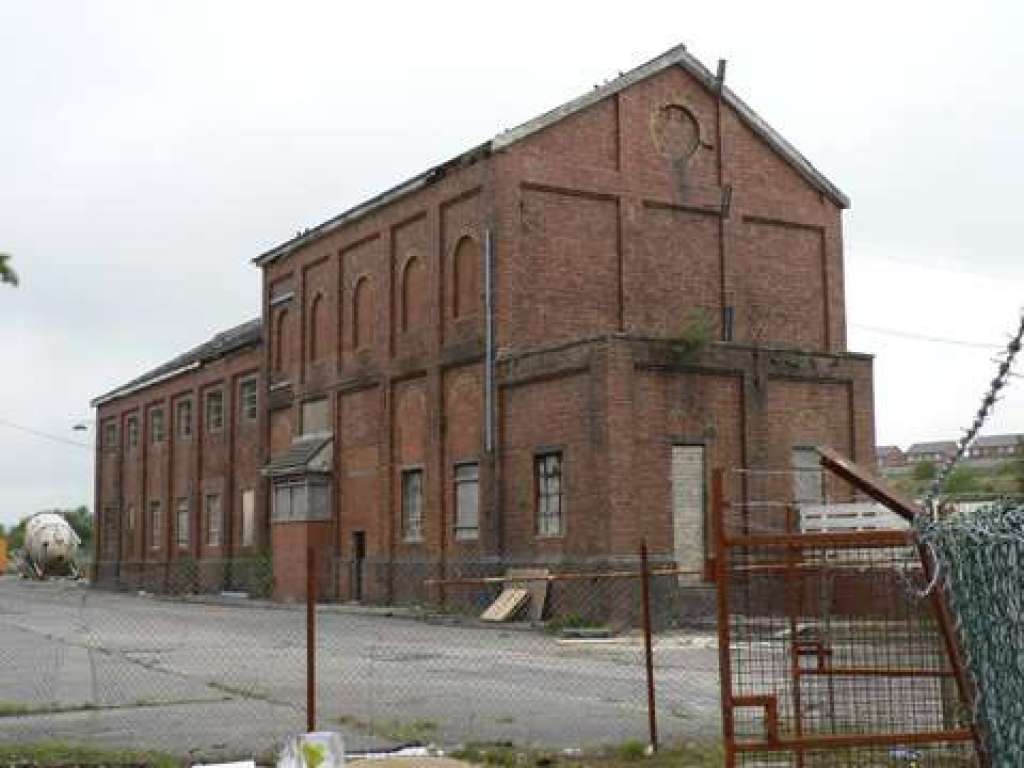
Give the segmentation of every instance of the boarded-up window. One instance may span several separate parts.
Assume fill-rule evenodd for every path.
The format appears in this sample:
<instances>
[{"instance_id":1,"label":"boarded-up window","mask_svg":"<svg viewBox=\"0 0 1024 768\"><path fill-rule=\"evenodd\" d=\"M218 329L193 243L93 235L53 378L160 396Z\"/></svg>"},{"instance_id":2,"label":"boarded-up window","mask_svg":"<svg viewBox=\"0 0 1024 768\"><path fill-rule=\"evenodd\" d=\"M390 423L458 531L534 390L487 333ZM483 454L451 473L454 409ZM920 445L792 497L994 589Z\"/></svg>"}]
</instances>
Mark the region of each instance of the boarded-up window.
<instances>
[{"instance_id":1,"label":"boarded-up window","mask_svg":"<svg viewBox=\"0 0 1024 768\"><path fill-rule=\"evenodd\" d=\"M252 546L254 542L255 526L255 491L252 489L244 489L241 495L242 520L241 535L241 545L244 547Z\"/></svg>"},{"instance_id":2,"label":"boarded-up window","mask_svg":"<svg viewBox=\"0 0 1024 768\"><path fill-rule=\"evenodd\" d=\"M467 236L462 238L458 243L454 252L453 265L453 283L452 314L455 318L471 316L477 313L480 301L480 269L481 256L479 247L473 239Z\"/></svg>"},{"instance_id":3,"label":"boarded-up window","mask_svg":"<svg viewBox=\"0 0 1024 768\"><path fill-rule=\"evenodd\" d=\"M180 498L177 500L176 513L176 541L179 549L187 549L189 542L189 503L187 498Z\"/></svg>"},{"instance_id":4,"label":"boarded-up window","mask_svg":"<svg viewBox=\"0 0 1024 768\"><path fill-rule=\"evenodd\" d=\"M221 496L218 494L207 494L205 498L205 506L206 528L207 535L206 540L208 546L213 547L220 546L222 537L222 517Z\"/></svg>"},{"instance_id":5,"label":"boarded-up window","mask_svg":"<svg viewBox=\"0 0 1024 768\"><path fill-rule=\"evenodd\" d=\"M535 455L536 510L537 524L537 533L541 536L560 536L563 531L563 461L561 451Z\"/></svg>"},{"instance_id":6,"label":"boarded-up window","mask_svg":"<svg viewBox=\"0 0 1024 768\"><path fill-rule=\"evenodd\" d=\"M427 281L426 270L421 260L414 256L407 261L403 270L402 283L401 330L405 332L422 327L426 321L426 311Z\"/></svg>"},{"instance_id":7,"label":"boarded-up window","mask_svg":"<svg viewBox=\"0 0 1024 768\"><path fill-rule=\"evenodd\" d=\"M129 531L134 531L136 526L135 515L135 508L133 504L128 504L125 511L126 523L126 529Z\"/></svg>"},{"instance_id":8,"label":"boarded-up window","mask_svg":"<svg viewBox=\"0 0 1024 768\"><path fill-rule=\"evenodd\" d=\"M109 421L105 424L104 441L105 447L112 448L116 446L117 442L117 424L113 421Z\"/></svg>"},{"instance_id":9,"label":"boarded-up window","mask_svg":"<svg viewBox=\"0 0 1024 768\"><path fill-rule=\"evenodd\" d=\"M127 432L127 440L129 449L137 447L139 431L138 426L138 418L134 415L128 417L126 424Z\"/></svg>"},{"instance_id":10,"label":"boarded-up window","mask_svg":"<svg viewBox=\"0 0 1024 768\"><path fill-rule=\"evenodd\" d=\"M823 476L818 453L814 447L797 446L792 449L793 488L794 502L808 504L821 504L824 500Z\"/></svg>"},{"instance_id":11,"label":"boarded-up window","mask_svg":"<svg viewBox=\"0 0 1024 768\"><path fill-rule=\"evenodd\" d=\"M302 404L301 422L302 434L306 435L330 431L330 417L329 400L325 398L320 398L307 401Z\"/></svg>"},{"instance_id":12,"label":"boarded-up window","mask_svg":"<svg viewBox=\"0 0 1024 768\"><path fill-rule=\"evenodd\" d=\"M423 471L418 469L402 471L401 480L402 527L404 541L421 541L423 537Z\"/></svg>"},{"instance_id":13,"label":"boarded-up window","mask_svg":"<svg viewBox=\"0 0 1024 768\"><path fill-rule=\"evenodd\" d=\"M677 567L684 570L703 570L705 554L705 450L703 445L673 445L671 456L671 492L674 552Z\"/></svg>"},{"instance_id":14,"label":"boarded-up window","mask_svg":"<svg viewBox=\"0 0 1024 768\"><path fill-rule=\"evenodd\" d=\"M479 535L479 465L475 463L468 463L455 466L455 503L456 507L455 522L455 538L461 540L476 540Z\"/></svg>"},{"instance_id":15,"label":"boarded-up window","mask_svg":"<svg viewBox=\"0 0 1024 768\"><path fill-rule=\"evenodd\" d=\"M160 500L151 500L149 504L150 545L152 549L159 549L160 545L163 526L162 519L162 508Z\"/></svg>"},{"instance_id":16,"label":"boarded-up window","mask_svg":"<svg viewBox=\"0 0 1024 768\"><path fill-rule=\"evenodd\" d=\"M369 277L364 276L357 281L354 292L353 305L353 346L357 351L371 346L373 327L373 302L372 287Z\"/></svg>"}]
</instances>

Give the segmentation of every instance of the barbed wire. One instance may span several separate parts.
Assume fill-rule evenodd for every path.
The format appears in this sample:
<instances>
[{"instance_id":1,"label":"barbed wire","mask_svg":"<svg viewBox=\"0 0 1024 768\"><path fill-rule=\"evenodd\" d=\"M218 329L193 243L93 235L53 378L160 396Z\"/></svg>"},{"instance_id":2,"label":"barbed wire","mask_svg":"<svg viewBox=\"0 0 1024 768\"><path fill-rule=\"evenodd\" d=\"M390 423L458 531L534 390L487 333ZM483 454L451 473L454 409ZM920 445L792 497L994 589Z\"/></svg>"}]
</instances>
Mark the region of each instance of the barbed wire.
<instances>
[{"instance_id":1,"label":"barbed wire","mask_svg":"<svg viewBox=\"0 0 1024 768\"><path fill-rule=\"evenodd\" d=\"M925 507L930 509L935 499L940 493L944 484L956 466L960 462L986 422L998 398L1000 392L1007 384L1012 374L1011 368L1024 342L1024 311L1022 311L1017 329L1008 342L1003 353L1004 357L996 359L998 366L996 375L992 380L972 423L964 432L957 444L957 450L955 454L946 458L934 477L925 499Z\"/></svg>"}]
</instances>

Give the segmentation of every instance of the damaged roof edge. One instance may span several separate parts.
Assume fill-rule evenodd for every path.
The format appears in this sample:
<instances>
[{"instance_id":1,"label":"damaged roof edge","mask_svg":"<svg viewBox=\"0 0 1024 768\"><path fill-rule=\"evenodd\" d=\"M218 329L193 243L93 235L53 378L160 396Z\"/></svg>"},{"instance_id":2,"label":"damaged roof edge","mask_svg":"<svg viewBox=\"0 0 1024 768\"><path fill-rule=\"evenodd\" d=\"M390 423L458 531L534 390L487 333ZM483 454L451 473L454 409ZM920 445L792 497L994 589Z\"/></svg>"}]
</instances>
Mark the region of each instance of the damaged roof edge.
<instances>
[{"instance_id":1,"label":"damaged roof edge","mask_svg":"<svg viewBox=\"0 0 1024 768\"><path fill-rule=\"evenodd\" d=\"M490 154L492 142L488 141L474 147L407 180L359 204L275 247L252 259L252 263L261 266L287 255L306 244L351 223L440 179L452 168L468 166Z\"/></svg>"},{"instance_id":2,"label":"damaged roof edge","mask_svg":"<svg viewBox=\"0 0 1024 768\"><path fill-rule=\"evenodd\" d=\"M504 149L598 102L672 66L679 66L711 92L718 91L718 81L715 75L681 44L609 82L496 136L492 139L387 190L308 230L252 259L253 264L262 266L288 255L304 245L355 221L432 183L452 168L470 164L490 154ZM737 114L744 123L777 152L810 184L844 210L850 207L850 199L790 143L727 86L722 86L722 98Z\"/></svg>"},{"instance_id":3,"label":"damaged roof edge","mask_svg":"<svg viewBox=\"0 0 1024 768\"><path fill-rule=\"evenodd\" d=\"M216 334L205 342L113 390L93 398L89 405L94 408L117 399L133 394L146 388L200 368L205 364L219 359L262 342L262 318L254 318L242 324Z\"/></svg>"},{"instance_id":4,"label":"damaged roof edge","mask_svg":"<svg viewBox=\"0 0 1024 768\"><path fill-rule=\"evenodd\" d=\"M492 141L493 150L498 151L542 130L559 121L672 66L679 66L712 93L718 90L718 78L694 56L687 51L684 45L679 45L614 80L500 135ZM740 119L786 160L812 185L843 209L850 208L850 199L819 171L791 144L726 85L722 89L723 101L736 111Z\"/></svg>"}]
</instances>

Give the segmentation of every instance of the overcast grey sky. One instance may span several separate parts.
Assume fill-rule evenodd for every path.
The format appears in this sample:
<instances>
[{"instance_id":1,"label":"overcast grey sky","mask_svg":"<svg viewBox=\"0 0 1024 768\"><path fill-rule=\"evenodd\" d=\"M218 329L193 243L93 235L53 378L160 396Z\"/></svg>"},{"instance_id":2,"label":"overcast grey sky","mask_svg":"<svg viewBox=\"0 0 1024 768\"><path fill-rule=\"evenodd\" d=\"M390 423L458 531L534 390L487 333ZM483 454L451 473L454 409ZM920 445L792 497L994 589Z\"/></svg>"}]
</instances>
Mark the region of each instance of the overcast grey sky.
<instances>
[{"instance_id":1,"label":"overcast grey sky","mask_svg":"<svg viewBox=\"0 0 1024 768\"><path fill-rule=\"evenodd\" d=\"M23 282L16 291L0 286L0 419L91 445L93 437L70 431L75 420L89 417L88 399L259 311L259 275L249 258L351 205L682 42L709 65L727 57L729 84L853 199L845 231L850 348L876 354L877 437L884 443L953 436L969 421L992 374L988 350L890 336L869 326L964 340L1001 343L1024 301L1024 264L1017 240L1024 159L1022 92L1024 3L607 3L457 3L61 2L0 0L0 250L12 252ZM92 503L92 450L40 438L0 424L0 523L45 507ZM1016 380L989 430L1024 431L1024 380Z\"/></svg>"}]
</instances>

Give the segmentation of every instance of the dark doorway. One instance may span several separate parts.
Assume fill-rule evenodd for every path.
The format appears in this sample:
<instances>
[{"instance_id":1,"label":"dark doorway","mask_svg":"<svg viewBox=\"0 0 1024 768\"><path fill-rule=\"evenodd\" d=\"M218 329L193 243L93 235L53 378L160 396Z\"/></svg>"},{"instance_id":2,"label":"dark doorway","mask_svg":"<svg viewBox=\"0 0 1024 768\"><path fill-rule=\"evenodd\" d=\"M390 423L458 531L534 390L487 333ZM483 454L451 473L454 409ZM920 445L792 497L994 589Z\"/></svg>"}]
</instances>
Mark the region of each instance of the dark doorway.
<instances>
[{"instance_id":1,"label":"dark doorway","mask_svg":"<svg viewBox=\"0 0 1024 768\"><path fill-rule=\"evenodd\" d=\"M364 578L366 551L365 533L362 531L355 531L352 535L352 580L351 599L355 601L362 601L364 589Z\"/></svg>"}]
</instances>

